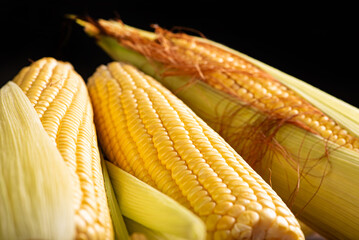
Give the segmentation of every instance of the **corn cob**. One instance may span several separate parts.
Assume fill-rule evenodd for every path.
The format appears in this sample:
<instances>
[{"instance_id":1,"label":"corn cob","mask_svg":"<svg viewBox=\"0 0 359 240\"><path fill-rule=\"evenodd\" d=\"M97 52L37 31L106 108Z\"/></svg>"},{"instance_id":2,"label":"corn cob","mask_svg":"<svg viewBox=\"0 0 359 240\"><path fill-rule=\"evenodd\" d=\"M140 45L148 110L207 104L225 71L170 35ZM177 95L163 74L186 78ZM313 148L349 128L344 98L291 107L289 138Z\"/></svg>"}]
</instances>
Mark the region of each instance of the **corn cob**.
<instances>
[{"instance_id":1,"label":"corn cob","mask_svg":"<svg viewBox=\"0 0 359 240\"><path fill-rule=\"evenodd\" d=\"M68 240L73 239L75 231L72 191L72 183L69 177L69 172L58 150L50 140L28 98L16 84L9 82L0 89L0 215L0 239L47 239Z\"/></svg>"},{"instance_id":2,"label":"corn cob","mask_svg":"<svg viewBox=\"0 0 359 240\"><path fill-rule=\"evenodd\" d=\"M142 73L130 65L114 62L104 66L100 66L88 82L88 86L95 113L95 122L98 129L100 142L108 159L125 170L171 197L194 212L206 223L208 239L300 239L304 238L297 221L290 211L268 184L264 182L226 142L176 97L150 77Z\"/></svg>"},{"instance_id":3,"label":"corn cob","mask_svg":"<svg viewBox=\"0 0 359 240\"><path fill-rule=\"evenodd\" d=\"M90 23L77 19L78 23L83 26L88 34L96 38L97 42L113 59L131 63L158 80L178 96L212 127L224 137L261 175L285 201L303 222L326 237L335 238L353 238L359 234L359 209L356 202L359 197L357 176L359 172L358 160L359 110L301 81L243 54L211 41L182 34L174 34L157 27L155 34L130 27L121 22L100 20Z\"/></svg>"},{"instance_id":4,"label":"corn cob","mask_svg":"<svg viewBox=\"0 0 359 240\"><path fill-rule=\"evenodd\" d=\"M59 61L52 58L43 58L34 62L29 66L23 68L12 81L20 86L29 99L50 138L59 150L69 170L74 186L73 199L74 203L76 234L76 239L113 239L113 230L105 192L95 129L92 108L85 83L81 77L74 70L71 64Z\"/></svg>"}]
</instances>

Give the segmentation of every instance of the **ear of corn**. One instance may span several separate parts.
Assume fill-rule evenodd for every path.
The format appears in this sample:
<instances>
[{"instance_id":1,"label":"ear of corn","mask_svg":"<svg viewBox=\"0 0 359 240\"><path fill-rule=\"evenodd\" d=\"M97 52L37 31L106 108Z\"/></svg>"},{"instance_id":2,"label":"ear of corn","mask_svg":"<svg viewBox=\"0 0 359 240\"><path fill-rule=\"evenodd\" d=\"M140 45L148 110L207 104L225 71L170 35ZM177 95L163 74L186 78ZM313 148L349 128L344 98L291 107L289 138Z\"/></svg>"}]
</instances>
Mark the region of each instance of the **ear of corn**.
<instances>
[{"instance_id":1,"label":"ear of corn","mask_svg":"<svg viewBox=\"0 0 359 240\"><path fill-rule=\"evenodd\" d=\"M359 234L359 208L356 203L359 198L358 178L359 170L358 138L359 114L358 109L297 79L234 50L208 40L188 36L158 33L151 33L130 27L119 22L100 20L96 26L77 19L79 24L83 25L86 31L96 38L97 42L113 59L133 64L162 83L179 97L228 141L261 175L290 206L300 219L316 231L325 236L333 238L353 238ZM260 93L268 93L268 89L262 87L268 84L277 89L275 93L271 91L271 96L277 94L275 98L261 96ZM231 69L230 59L250 68L252 72L237 68ZM265 110L266 100L279 105ZM154 47L167 46L167 55ZM172 65L163 60L168 55L174 63ZM183 50L183 55L180 53L172 54L176 47ZM291 101L278 102L272 99L284 99L290 97ZM201 60L206 53L207 67ZM204 83L206 78L213 79L214 83ZM247 80L239 84L235 82L247 77ZM192 69L192 72L182 66L187 63L186 67ZM150 52L147 46L154 46ZM187 39L191 43L186 47ZM196 45L201 46L197 51ZM236 93L231 91L237 89Z\"/></svg>"},{"instance_id":2,"label":"ear of corn","mask_svg":"<svg viewBox=\"0 0 359 240\"><path fill-rule=\"evenodd\" d=\"M0 89L0 214L0 239L49 239L68 240L73 239L75 233L72 191L72 184L70 180L68 170L59 152L50 140L29 101L22 91L16 84L9 82Z\"/></svg>"},{"instance_id":3,"label":"ear of corn","mask_svg":"<svg viewBox=\"0 0 359 240\"><path fill-rule=\"evenodd\" d=\"M88 94L86 86L82 78L74 70L71 64L59 61L52 58L43 58L34 62L29 66L23 68L13 80L17 84L19 85L29 99L51 140L58 148L68 168L71 180L74 186L73 198L75 215L76 238L81 239L113 239L113 234L112 225L107 202L100 162L100 158L97 143L97 138L93 121L93 115L91 103Z\"/></svg>"},{"instance_id":4,"label":"ear of corn","mask_svg":"<svg viewBox=\"0 0 359 240\"><path fill-rule=\"evenodd\" d=\"M272 114L272 118L278 119L301 127L348 148L358 151L359 141L356 132L359 124L355 120L355 116L359 116L359 110L338 100L338 106L346 106L344 111L334 111L332 105L334 97L326 105L324 100L315 101L326 95L328 101L328 95L317 89L313 93L305 96L311 96L310 100L325 109L316 108L300 95L311 86L298 80L286 81L289 77L267 66L268 72L260 69L264 64L257 66L250 62L250 58L217 44L209 41L170 33L160 29L156 35L150 35L126 26L118 22L100 20L98 23L105 34L113 37L120 41L128 47L144 54L153 61L159 62L167 70L155 69L160 76L177 75L190 76L206 82L210 86L234 97L244 104L249 105L258 111L267 115ZM267 73L272 73L284 81L287 85L280 84L277 80ZM326 116L322 111L327 112L339 118L334 121ZM147 63L143 61L138 62L138 56L136 60L130 58L126 61L136 61L136 65ZM112 52L112 48L107 52ZM287 83L292 81L292 85ZM310 116L310 120L305 118ZM347 113L349 109L351 114Z\"/></svg>"},{"instance_id":5,"label":"ear of corn","mask_svg":"<svg viewBox=\"0 0 359 240\"><path fill-rule=\"evenodd\" d=\"M189 108L152 78L142 73L130 65L114 62L104 66L100 66L94 74L89 78L88 86L95 113L95 119L98 129L100 142L108 159L118 166L171 197L194 212L205 222L209 239L237 239L241 238L292 239L304 239L298 222L286 206L276 194L246 163L222 138L192 112ZM121 208L126 217L127 208ZM119 203L123 202L120 195ZM150 199L149 195L143 199ZM124 187L130 188L127 183ZM147 219L153 222L153 218Z\"/></svg>"},{"instance_id":6,"label":"ear of corn","mask_svg":"<svg viewBox=\"0 0 359 240\"><path fill-rule=\"evenodd\" d=\"M172 199L143 182L111 163L107 162L106 164L118 201L120 207L124 216L139 224L131 224L130 233L141 232L145 229L147 229L144 233L147 235L156 235L168 236L164 239L173 239L177 238L184 239L191 239L196 240L205 239L206 234L205 227L201 220L192 213ZM140 227L142 224L143 228Z\"/></svg>"}]
</instances>

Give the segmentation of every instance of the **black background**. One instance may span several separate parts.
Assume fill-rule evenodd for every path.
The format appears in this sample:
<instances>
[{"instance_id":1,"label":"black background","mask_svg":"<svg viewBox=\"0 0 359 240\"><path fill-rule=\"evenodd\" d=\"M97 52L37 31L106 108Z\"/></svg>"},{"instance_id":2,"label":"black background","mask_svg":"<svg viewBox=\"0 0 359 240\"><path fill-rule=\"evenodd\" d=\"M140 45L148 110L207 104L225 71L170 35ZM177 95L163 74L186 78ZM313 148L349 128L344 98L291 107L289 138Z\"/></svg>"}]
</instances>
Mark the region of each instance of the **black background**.
<instances>
[{"instance_id":1,"label":"black background","mask_svg":"<svg viewBox=\"0 0 359 240\"><path fill-rule=\"evenodd\" d=\"M84 1L50 1L46 3L33 1L3 1L0 8L1 35L0 54L0 86L12 79L21 68L30 64L30 60L36 60L45 56L51 56L61 60L70 61L85 80L92 74L97 66L112 60L95 44L93 39L86 36L81 28L63 16L69 13L107 19L118 17L129 25L152 31L150 25L156 23L167 29L177 26L192 28L201 32L208 38L233 48L307 82L359 108L359 100L357 83L359 79L358 74L358 22L356 8L344 2L326 2L322 5L317 5L292 2L277 4L273 0L269 3L232 1L169 1L164 2L148 1L104 1L99 0L95 3Z\"/></svg>"}]
</instances>

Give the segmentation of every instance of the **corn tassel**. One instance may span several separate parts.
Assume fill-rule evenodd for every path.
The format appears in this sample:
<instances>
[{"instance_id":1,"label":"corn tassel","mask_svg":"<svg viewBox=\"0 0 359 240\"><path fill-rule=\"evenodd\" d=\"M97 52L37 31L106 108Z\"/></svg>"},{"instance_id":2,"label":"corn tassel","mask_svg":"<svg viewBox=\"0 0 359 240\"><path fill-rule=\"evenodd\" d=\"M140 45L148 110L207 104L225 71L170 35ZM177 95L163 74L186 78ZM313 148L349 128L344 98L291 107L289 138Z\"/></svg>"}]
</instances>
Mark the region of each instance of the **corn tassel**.
<instances>
[{"instance_id":1,"label":"corn tassel","mask_svg":"<svg viewBox=\"0 0 359 240\"><path fill-rule=\"evenodd\" d=\"M71 64L59 61L52 58L43 58L34 62L29 66L22 69L15 77L12 81L19 85L29 99L51 140L58 148L68 168L74 187L73 199L74 203L76 234L76 239L113 239L113 230L105 191L95 128L93 121L93 116L92 107L84 80L74 70Z\"/></svg>"},{"instance_id":2,"label":"corn tassel","mask_svg":"<svg viewBox=\"0 0 359 240\"><path fill-rule=\"evenodd\" d=\"M88 86L94 108L96 124L98 128L100 143L108 159L118 166L171 197L195 213L206 223L208 239L303 239L303 235L296 219L277 195L246 163L233 149L186 106L166 89L149 76L145 75L130 65L114 62L106 66L100 66L94 74L89 78ZM154 222L153 217L149 219Z\"/></svg>"},{"instance_id":3,"label":"corn tassel","mask_svg":"<svg viewBox=\"0 0 359 240\"><path fill-rule=\"evenodd\" d=\"M359 198L358 180L359 168L358 159L359 113L358 109L310 85L232 49L205 39L181 34L174 34L157 27L154 34L125 25L121 22L100 20L93 24L77 19L78 23L83 26L88 34L96 38L97 42L113 59L131 63L158 80L177 95L201 117L226 139L261 175L285 201L303 222L326 237L333 238L353 238L359 235L359 207L356 203Z\"/></svg>"},{"instance_id":4,"label":"corn tassel","mask_svg":"<svg viewBox=\"0 0 359 240\"><path fill-rule=\"evenodd\" d=\"M16 84L9 82L0 89L0 220L0 239L48 239L69 240L73 239L75 233L72 191L73 186L69 176L69 172L59 152L51 141L38 118L36 113L27 97Z\"/></svg>"}]
</instances>

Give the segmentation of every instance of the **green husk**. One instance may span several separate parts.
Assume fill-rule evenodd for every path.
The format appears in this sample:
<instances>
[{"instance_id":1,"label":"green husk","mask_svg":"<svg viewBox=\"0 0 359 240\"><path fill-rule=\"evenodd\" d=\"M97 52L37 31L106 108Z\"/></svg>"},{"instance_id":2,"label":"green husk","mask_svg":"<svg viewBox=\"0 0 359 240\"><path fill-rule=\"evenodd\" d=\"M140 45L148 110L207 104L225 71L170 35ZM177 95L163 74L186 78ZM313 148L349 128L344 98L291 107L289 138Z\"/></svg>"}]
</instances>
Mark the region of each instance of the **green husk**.
<instances>
[{"instance_id":1,"label":"green husk","mask_svg":"<svg viewBox=\"0 0 359 240\"><path fill-rule=\"evenodd\" d=\"M29 100L20 88L14 82L9 82L0 89L0 220L0 239L56 239L60 240L71 239L75 238L75 232L73 196L72 182L66 164L57 148L44 129L35 110Z\"/></svg>"},{"instance_id":2,"label":"green husk","mask_svg":"<svg viewBox=\"0 0 359 240\"><path fill-rule=\"evenodd\" d=\"M146 227L143 225L130 219L125 217L125 221L128 228L131 234L137 233L141 233L145 235L147 239L148 240L186 240L183 238L177 237L173 235L167 234L157 231L151 229Z\"/></svg>"},{"instance_id":3,"label":"green husk","mask_svg":"<svg viewBox=\"0 0 359 240\"><path fill-rule=\"evenodd\" d=\"M181 237L170 234L169 234L162 232L156 231L146 227L141 224L130 219L125 217L125 221L130 233L132 234L135 233L139 233L139 232L145 235L147 239L148 240L186 240L186 238Z\"/></svg>"},{"instance_id":4,"label":"green husk","mask_svg":"<svg viewBox=\"0 0 359 240\"><path fill-rule=\"evenodd\" d=\"M115 191L118 202L123 215L127 218L138 223L146 229L150 229L155 235L160 235L165 237L165 239L185 239L202 240L206 239L206 229L204 223L194 214L171 198L145 183L106 160L106 164L113 187ZM142 227L136 228L131 227L131 232L140 232L144 229L140 228Z\"/></svg>"},{"instance_id":5,"label":"green husk","mask_svg":"<svg viewBox=\"0 0 359 240\"><path fill-rule=\"evenodd\" d=\"M115 239L129 239L129 234L127 230L125 222L114 191L106 165L102 152L100 150L101 166L102 170L104 179L104 182L106 193L108 203L113 226Z\"/></svg>"},{"instance_id":6,"label":"green husk","mask_svg":"<svg viewBox=\"0 0 359 240\"><path fill-rule=\"evenodd\" d=\"M359 153L339 146L316 135L294 125L286 124L279 129L275 136L275 143L279 144L286 151L282 152L270 147L265 148L265 154L259 164L254 165L255 169L273 188L297 216L301 220L310 227L324 236L330 238L354 238L359 235L359 207L357 203L359 196ZM241 101L215 89L200 81L193 82L192 76L175 76L163 77L164 67L157 63L132 50L125 48L113 38L92 30L93 26L89 27L87 22L79 20L79 24L85 26L87 33L96 38L98 45L115 60L130 63L155 78L179 97L213 128L218 131L237 151L247 145L249 150L255 152L252 146L259 144L245 139L238 138L237 130L244 126L254 126L258 122L264 121L266 116L249 107L245 107ZM197 38L197 39L234 53L259 67L296 92L356 136L359 134L359 110L352 106L302 81L284 73L246 55L214 42L205 39ZM137 31L142 36L154 39L157 35L130 27L125 25L125 27Z\"/></svg>"}]
</instances>

